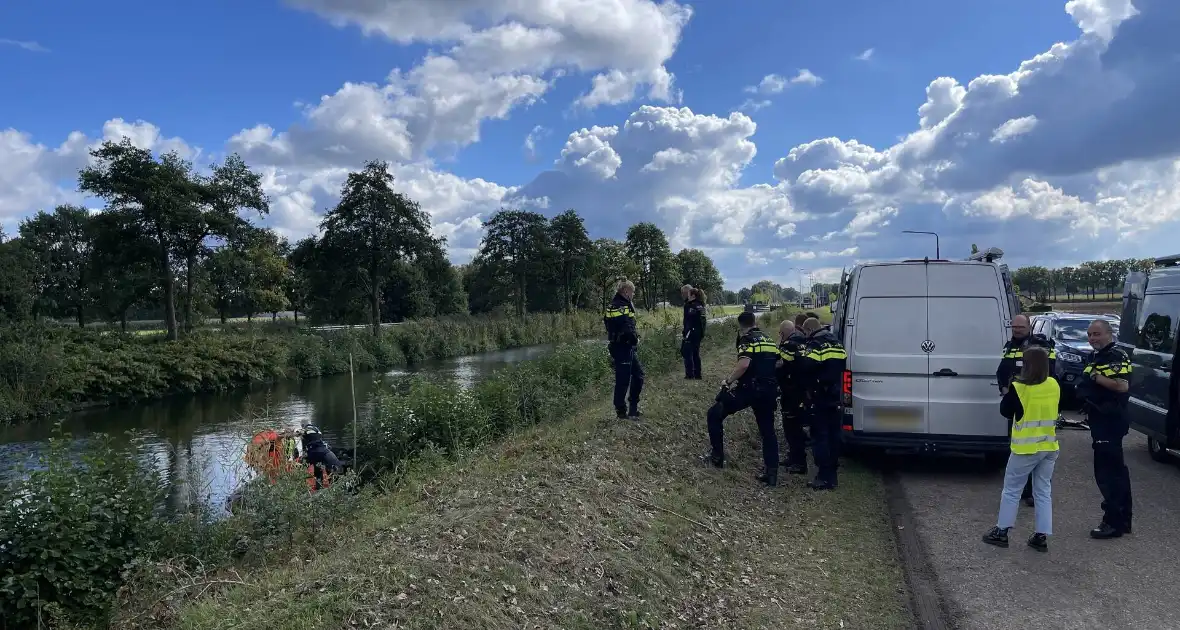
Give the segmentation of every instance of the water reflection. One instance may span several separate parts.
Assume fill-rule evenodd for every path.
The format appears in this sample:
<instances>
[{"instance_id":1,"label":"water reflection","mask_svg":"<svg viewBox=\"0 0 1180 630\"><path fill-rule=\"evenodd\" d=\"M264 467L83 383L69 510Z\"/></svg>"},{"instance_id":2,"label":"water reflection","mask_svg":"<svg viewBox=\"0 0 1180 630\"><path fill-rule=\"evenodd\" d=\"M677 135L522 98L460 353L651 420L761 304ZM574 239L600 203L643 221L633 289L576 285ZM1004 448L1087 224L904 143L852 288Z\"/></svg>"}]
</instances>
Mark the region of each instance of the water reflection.
<instances>
[{"instance_id":1,"label":"water reflection","mask_svg":"<svg viewBox=\"0 0 1180 630\"><path fill-rule=\"evenodd\" d=\"M94 433L107 433L122 441L127 439L127 431L137 432L144 461L158 471L170 484L169 508L182 509L197 502L220 507L232 491L252 475L242 460L246 445L254 433L263 428L296 428L308 423L317 424L332 447L352 446L353 397L348 374L301 381L283 381L270 385L219 394L178 397L132 406L97 409L70 414L62 424L78 443ZM468 356L390 371L389 376L422 373L432 378L447 379L467 388L501 367L541 356L551 351L553 346L543 345ZM37 423L0 429L0 465L30 463L46 450L52 431L52 422ZM363 418L371 411L368 402L382 375L378 373L357 374L355 384L358 415Z\"/></svg>"}]
</instances>

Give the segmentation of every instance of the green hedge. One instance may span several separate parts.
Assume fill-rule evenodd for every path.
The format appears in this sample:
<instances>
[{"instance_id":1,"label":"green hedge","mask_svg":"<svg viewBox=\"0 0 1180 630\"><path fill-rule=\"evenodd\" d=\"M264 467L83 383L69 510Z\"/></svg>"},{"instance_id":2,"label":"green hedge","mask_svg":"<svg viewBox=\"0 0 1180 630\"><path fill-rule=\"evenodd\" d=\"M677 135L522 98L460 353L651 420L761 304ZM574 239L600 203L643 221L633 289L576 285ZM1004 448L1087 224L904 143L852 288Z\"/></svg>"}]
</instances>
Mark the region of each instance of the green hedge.
<instances>
[{"instance_id":1,"label":"green hedge","mask_svg":"<svg viewBox=\"0 0 1180 630\"><path fill-rule=\"evenodd\" d=\"M350 352L358 371L385 369L423 361L530 345L562 342L601 334L601 318L593 313L530 315L522 318L455 317L411 322L385 328L377 338L366 330L315 331L266 327L217 331L199 331L172 343L158 337L61 327L35 325L0 328L0 424L86 406L138 401L172 395L221 391L280 378L308 378L347 372Z\"/></svg>"}]
</instances>

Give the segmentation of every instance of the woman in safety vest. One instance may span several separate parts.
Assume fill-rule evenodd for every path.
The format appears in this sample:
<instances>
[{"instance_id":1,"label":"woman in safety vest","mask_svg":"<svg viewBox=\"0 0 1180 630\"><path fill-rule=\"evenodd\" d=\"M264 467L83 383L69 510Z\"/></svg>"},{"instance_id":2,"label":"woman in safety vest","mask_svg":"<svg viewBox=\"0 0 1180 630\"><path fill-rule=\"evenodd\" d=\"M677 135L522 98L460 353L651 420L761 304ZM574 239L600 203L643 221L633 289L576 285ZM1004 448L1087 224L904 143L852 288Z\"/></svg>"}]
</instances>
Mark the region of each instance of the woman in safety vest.
<instances>
[{"instance_id":1,"label":"woman in safety vest","mask_svg":"<svg viewBox=\"0 0 1180 630\"><path fill-rule=\"evenodd\" d=\"M1047 536L1052 534L1051 479L1059 451L1059 444L1055 431L1059 411L1060 389L1058 382L1049 375L1049 354L1044 348L1032 347L1024 351L1022 371L1002 399L999 413L1011 421L1010 457L1007 464L997 523L983 538L983 542L1000 547L1008 547L1008 532L1015 524L1021 494L1027 479L1031 474L1035 509L1035 532L1028 541L1028 545L1038 551L1047 552Z\"/></svg>"}]
</instances>

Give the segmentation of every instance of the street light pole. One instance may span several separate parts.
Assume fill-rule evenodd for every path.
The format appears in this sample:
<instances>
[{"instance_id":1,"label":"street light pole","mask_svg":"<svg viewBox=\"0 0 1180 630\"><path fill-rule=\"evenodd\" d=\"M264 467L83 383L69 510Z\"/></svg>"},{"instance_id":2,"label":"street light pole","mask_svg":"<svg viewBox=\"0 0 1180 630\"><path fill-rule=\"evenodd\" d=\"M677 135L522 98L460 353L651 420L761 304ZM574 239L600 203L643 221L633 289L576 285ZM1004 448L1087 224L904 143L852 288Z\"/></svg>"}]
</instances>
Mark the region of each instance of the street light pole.
<instances>
[{"instance_id":1,"label":"street light pole","mask_svg":"<svg viewBox=\"0 0 1180 630\"><path fill-rule=\"evenodd\" d=\"M933 235L936 240L936 259L941 259L940 252L940 243L939 236L936 232L928 231L903 230L902 233L911 234L920 234Z\"/></svg>"}]
</instances>

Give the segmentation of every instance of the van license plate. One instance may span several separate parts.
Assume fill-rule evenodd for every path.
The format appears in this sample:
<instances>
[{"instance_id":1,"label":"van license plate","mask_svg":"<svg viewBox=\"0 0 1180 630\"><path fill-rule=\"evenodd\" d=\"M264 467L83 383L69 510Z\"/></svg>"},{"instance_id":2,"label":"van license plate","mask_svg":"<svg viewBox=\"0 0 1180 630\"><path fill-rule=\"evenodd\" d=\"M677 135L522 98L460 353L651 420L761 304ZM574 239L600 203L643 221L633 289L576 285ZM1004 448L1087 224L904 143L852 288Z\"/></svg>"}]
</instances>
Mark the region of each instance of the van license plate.
<instances>
[{"instance_id":1,"label":"van license plate","mask_svg":"<svg viewBox=\"0 0 1180 630\"><path fill-rule=\"evenodd\" d=\"M901 429L915 429L919 427L921 420L921 416L918 411L910 409L877 409L874 413L874 418L880 426L884 428Z\"/></svg>"}]
</instances>

